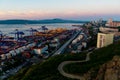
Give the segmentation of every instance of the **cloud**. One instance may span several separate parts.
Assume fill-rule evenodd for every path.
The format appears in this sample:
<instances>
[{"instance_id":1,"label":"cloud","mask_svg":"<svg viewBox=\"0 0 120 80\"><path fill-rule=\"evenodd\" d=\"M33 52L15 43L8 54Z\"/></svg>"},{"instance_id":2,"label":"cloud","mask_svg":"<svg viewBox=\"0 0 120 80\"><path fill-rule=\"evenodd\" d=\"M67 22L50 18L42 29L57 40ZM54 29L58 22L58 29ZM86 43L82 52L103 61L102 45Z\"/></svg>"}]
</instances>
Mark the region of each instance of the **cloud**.
<instances>
[{"instance_id":1,"label":"cloud","mask_svg":"<svg viewBox=\"0 0 120 80\"><path fill-rule=\"evenodd\" d=\"M50 11L45 10L47 11L39 10L29 10L19 11L15 10L7 11L0 11L0 17L1 15L0 19L40 19L55 18L66 18L71 19L69 18L74 19L82 19L80 18L84 19L83 18L87 19L88 18L86 17L91 18L95 16L96 17L100 17L108 15L109 9L108 11L102 11L102 12L98 10L98 11L83 10L68 9L70 10L56 11L57 12L53 11L55 12L48 10ZM109 13L109 15L118 15L119 11L117 14L111 13Z\"/></svg>"}]
</instances>

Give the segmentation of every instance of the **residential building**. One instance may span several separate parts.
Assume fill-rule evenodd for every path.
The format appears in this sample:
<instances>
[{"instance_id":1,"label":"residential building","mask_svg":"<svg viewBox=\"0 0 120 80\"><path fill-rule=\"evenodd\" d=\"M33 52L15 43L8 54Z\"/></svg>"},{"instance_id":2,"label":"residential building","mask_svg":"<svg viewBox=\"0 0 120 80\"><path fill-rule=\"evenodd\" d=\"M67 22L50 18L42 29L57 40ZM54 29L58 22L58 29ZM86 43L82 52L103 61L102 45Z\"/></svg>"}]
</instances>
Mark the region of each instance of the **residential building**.
<instances>
[{"instance_id":1,"label":"residential building","mask_svg":"<svg viewBox=\"0 0 120 80\"><path fill-rule=\"evenodd\" d=\"M40 54L44 53L48 53L47 50L48 50L48 46L40 46L42 47L34 48L35 55L36 54L42 55Z\"/></svg>"},{"instance_id":2,"label":"residential building","mask_svg":"<svg viewBox=\"0 0 120 80\"><path fill-rule=\"evenodd\" d=\"M83 47L86 48L87 47L87 43L86 42L82 42Z\"/></svg>"},{"instance_id":3,"label":"residential building","mask_svg":"<svg viewBox=\"0 0 120 80\"><path fill-rule=\"evenodd\" d=\"M98 33L97 42L97 48L101 48L109 45L113 43L113 39L114 35L113 33Z\"/></svg>"},{"instance_id":4,"label":"residential building","mask_svg":"<svg viewBox=\"0 0 120 80\"><path fill-rule=\"evenodd\" d=\"M50 45L50 47L56 47L60 46L60 42L52 42L48 45Z\"/></svg>"},{"instance_id":5,"label":"residential building","mask_svg":"<svg viewBox=\"0 0 120 80\"><path fill-rule=\"evenodd\" d=\"M114 21L111 19L109 19L106 24L106 26L111 27L119 27L120 25L120 21Z\"/></svg>"},{"instance_id":6,"label":"residential building","mask_svg":"<svg viewBox=\"0 0 120 80\"><path fill-rule=\"evenodd\" d=\"M115 28L104 27L100 27L99 30L102 32L119 32L119 29Z\"/></svg>"}]
</instances>

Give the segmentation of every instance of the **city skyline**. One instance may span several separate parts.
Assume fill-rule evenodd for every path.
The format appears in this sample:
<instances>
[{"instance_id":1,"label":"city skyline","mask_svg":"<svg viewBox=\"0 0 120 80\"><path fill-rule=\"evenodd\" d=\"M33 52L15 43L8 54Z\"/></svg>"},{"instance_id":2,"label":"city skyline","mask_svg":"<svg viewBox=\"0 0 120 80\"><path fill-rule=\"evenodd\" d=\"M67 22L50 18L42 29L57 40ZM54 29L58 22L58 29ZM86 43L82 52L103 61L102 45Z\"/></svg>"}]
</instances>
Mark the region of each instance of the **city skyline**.
<instances>
[{"instance_id":1,"label":"city skyline","mask_svg":"<svg viewBox=\"0 0 120 80\"><path fill-rule=\"evenodd\" d=\"M120 20L120 13L119 6L120 0L99 0L101 1L95 0L77 0L44 0L0 0L0 19L41 19L58 18L66 19L79 20L92 20L102 18L106 20L110 18L113 18L115 20Z\"/></svg>"}]
</instances>

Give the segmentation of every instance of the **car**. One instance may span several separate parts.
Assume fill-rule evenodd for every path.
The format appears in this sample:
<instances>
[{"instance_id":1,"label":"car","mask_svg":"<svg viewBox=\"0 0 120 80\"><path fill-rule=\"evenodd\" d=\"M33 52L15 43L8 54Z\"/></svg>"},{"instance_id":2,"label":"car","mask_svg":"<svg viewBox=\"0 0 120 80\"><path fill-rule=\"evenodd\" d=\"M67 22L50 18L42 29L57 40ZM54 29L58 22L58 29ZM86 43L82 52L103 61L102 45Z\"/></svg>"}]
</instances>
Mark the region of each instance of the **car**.
<instances>
[{"instance_id":1,"label":"car","mask_svg":"<svg viewBox=\"0 0 120 80\"><path fill-rule=\"evenodd\" d=\"M89 52L94 50L96 48L92 47L94 48L89 48L88 50Z\"/></svg>"},{"instance_id":2,"label":"car","mask_svg":"<svg viewBox=\"0 0 120 80\"><path fill-rule=\"evenodd\" d=\"M11 71L7 70L6 73L9 73Z\"/></svg>"}]
</instances>

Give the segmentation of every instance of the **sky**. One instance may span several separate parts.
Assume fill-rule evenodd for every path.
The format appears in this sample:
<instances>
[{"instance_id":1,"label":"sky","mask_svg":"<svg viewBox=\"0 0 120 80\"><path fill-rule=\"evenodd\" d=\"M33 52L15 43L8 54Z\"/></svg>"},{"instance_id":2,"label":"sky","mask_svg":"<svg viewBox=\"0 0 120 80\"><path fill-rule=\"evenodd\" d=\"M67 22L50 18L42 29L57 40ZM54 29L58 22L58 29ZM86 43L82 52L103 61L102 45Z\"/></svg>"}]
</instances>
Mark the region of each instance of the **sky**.
<instances>
[{"instance_id":1,"label":"sky","mask_svg":"<svg viewBox=\"0 0 120 80\"><path fill-rule=\"evenodd\" d=\"M0 19L4 20L7 19L30 19L32 20L37 19L35 20L47 19L60 18L64 19L81 20L93 20L101 18L106 20L110 18L113 18L115 20L120 20L120 0L0 0Z\"/></svg>"}]
</instances>

